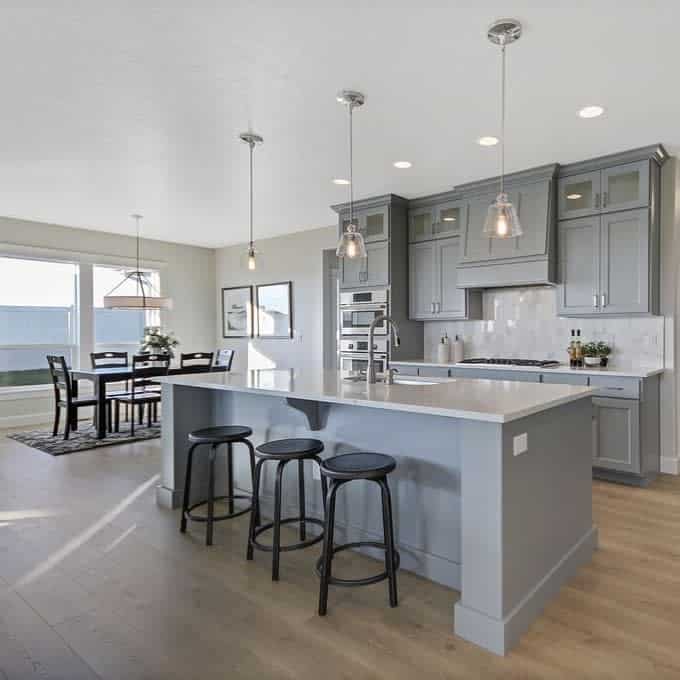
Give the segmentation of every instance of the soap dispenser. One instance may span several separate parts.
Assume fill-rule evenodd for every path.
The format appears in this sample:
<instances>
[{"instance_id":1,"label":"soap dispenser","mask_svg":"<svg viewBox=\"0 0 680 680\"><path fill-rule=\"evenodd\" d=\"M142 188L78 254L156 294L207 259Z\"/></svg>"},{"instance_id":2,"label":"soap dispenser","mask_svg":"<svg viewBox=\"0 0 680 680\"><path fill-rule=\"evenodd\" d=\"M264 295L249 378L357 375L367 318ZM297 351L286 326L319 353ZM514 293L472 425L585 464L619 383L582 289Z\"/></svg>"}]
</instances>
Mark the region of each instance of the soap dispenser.
<instances>
[{"instance_id":1,"label":"soap dispenser","mask_svg":"<svg viewBox=\"0 0 680 680\"><path fill-rule=\"evenodd\" d=\"M459 335L455 335L455 339L452 344L453 360L454 363L459 363L463 361L464 357L464 344L462 339Z\"/></svg>"},{"instance_id":2,"label":"soap dispenser","mask_svg":"<svg viewBox=\"0 0 680 680\"><path fill-rule=\"evenodd\" d=\"M438 363L443 364L448 364L450 361L450 344L448 336L446 330L441 338L437 348L437 359Z\"/></svg>"}]
</instances>

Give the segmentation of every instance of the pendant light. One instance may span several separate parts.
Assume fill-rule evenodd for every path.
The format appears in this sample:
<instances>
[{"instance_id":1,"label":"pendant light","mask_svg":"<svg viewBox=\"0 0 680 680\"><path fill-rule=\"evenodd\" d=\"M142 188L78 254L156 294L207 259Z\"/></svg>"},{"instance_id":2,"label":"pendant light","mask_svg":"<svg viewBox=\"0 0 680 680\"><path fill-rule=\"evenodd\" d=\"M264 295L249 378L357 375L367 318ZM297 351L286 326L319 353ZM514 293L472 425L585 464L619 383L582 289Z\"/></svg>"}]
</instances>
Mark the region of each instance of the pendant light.
<instances>
[{"instance_id":1,"label":"pendant light","mask_svg":"<svg viewBox=\"0 0 680 680\"><path fill-rule=\"evenodd\" d=\"M139 309L160 310L172 308L172 298L160 296L151 281L151 274L140 269L140 222L142 215L132 213L131 217L136 221L136 269L126 273L122 281L115 286L103 299L104 308L111 309L120 309L135 310ZM136 295L115 295L116 290L128 282L134 282Z\"/></svg>"},{"instance_id":2,"label":"pendant light","mask_svg":"<svg viewBox=\"0 0 680 680\"><path fill-rule=\"evenodd\" d=\"M258 134L251 132L244 132L239 135L240 140L249 145L249 154L250 158L249 171L249 243L246 256L246 265L248 270L253 271L256 269L256 256L257 252L254 247L253 232L253 153L255 145L263 143L263 138Z\"/></svg>"},{"instance_id":3,"label":"pendant light","mask_svg":"<svg viewBox=\"0 0 680 680\"><path fill-rule=\"evenodd\" d=\"M502 19L492 24L488 29L487 36L490 42L501 47L501 137L500 141L501 161L500 192L493 203L489 207L483 230L486 237L502 239L513 238L523 235L516 209L505 192L504 182L505 162L505 121L506 77L506 46L518 40L521 35L521 24L513 19Z\"/></svg>"},{"instance_id":4,"label":"pendant light","mask_svg":"<svg viewBox=\"0 0 680 680\"><path fill-rule=\"evenodd\" d=\"M337 101L343 104L347 107L349 119L349 221L338 243L336 254L339 258L366 258L367 254L363 236L358 230L355 222L353 201L354 195L353 172L353 129L352 125L354 109L363 105L365 101L364 95L358 91L344 90L337 95Z\"/></svg>"}]
</instances>

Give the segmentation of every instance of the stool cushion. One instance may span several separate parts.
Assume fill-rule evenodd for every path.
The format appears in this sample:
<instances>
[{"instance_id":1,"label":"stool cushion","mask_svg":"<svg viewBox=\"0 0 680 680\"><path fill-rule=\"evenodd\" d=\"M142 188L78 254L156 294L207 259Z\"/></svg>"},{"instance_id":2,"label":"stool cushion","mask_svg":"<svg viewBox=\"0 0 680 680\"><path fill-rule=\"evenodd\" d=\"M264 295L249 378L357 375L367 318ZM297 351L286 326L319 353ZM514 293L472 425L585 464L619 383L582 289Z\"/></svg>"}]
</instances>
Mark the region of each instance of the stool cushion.
<instances>
[{"instance_id":1,"label":"stool cushion","mask_svg":"<svg viewBox=\"0 0 680 680\"><path fill-rule=\"evenodd\" d=\"M396 460L389 455L367 452L357 452L338 455L324 460L321 469L326 476L337 479L373 479L385 476L396 468Z\"/></svg>"},{"instance_id":2,"label":"stool cushion","mask_svg":"<svg viewBox=\"0 0 680 680\"><path fill-rule=\"evenodd\" d=\"M319 454L324 450L324 445L320 440L308 438L290 438L267 442L257 447L258 454L262 457L282 460L309 457Z\"/></svg>"},{"instance_id":3,"label":"stool cushion","mask_svg":"<svg viewBox=\"0 0 680 680\"><path fill-rule=\"evenodd\" d=\"M252 435L252 429L248 427L235 425L233 426L221 426L205 428L190 432L188 436L189 441L194 443L217 444L235 442L246 438Z\"/></svg>"}]
</instances>

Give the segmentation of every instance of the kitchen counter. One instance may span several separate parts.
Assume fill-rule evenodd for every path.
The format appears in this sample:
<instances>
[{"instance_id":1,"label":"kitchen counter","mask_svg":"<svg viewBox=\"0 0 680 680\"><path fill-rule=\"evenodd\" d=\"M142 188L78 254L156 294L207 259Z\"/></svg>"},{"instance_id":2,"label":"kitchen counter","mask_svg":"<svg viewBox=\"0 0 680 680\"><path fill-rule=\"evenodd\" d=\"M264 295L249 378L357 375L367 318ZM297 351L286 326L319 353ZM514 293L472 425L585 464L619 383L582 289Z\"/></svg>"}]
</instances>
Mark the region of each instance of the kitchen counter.
<instances>
[{"instance_id":1,"label":"kitchen counter","mask_svg":"<svg viewBox=\"0 0 680 680\"><path fill-rule=\"evenodd\" d=\"M663 367L619 366L615 365L605 368L594 367L596 368L587 367L575 369L563 364L555 367L518 366L495 364L443 363L418 359L412 360L402 360L392 361L390 365L394 366L405 365L410 365L428 367L479 369L547 373L558 373L577 375L605 375L616 377L646 378L664 373Z\"/></svg>"},{"instance_id":2,"label":"kitchen counter","mask_svg":"<svg viewBox=\"0 0 680 680\"><path fill-rule=\"evenodd\" d=\"M507 381L475 380L456 378L442 378L423 381L408 379L408 384L386 385L378 382L367 389L366 381L352 382L342 379L337 372L307 372L288 370L265 369L242 373L199 373L161 378L160 382L172 384L240 392L251 392L331 403L358 405L367 407L490 422L508 422L591 395L594 391L588 387L565 385L548 385Z\"/></svg>"},{"instance_id":3,"label":"kitchen counter","mask_svg":"<svg viewBox=\"0 0 680 680\"><path fill-rule=\"evenodd\" d=\"M460 597L451 596L454 634L498 654L507 654L560 588L571 579L580 567L590 562L597 543L597 529L593 526L591 467L593 451L591 389L586 387L490 380L408 378L408 384L384 385L346 382L336 373L289 370L265 370L225 374L204 373L163 378L161 479L156 500L163 507L177 507L182 497L190 431L205 427L237 423L252 428L252 444L288 437L314 437L324 442L324 458L350 451L373 451L390 454L398 463L390 475L397 547L401 555L401 568L460 591ZM338 542L381 541L383 537L379 488L373 483L350 483L343 488L337 522ZM323 516L320 485L310 461L306 463L305 494L308 516ZM236 444L234 448L234 480L240 492L252 489L247 449ZM292 465L282 480L287 515L297 513L298 480ZM271 517L274 473L269 463L263 471L260 501L263 517ZM205 496L207 466L194 465L191 503ZM226 465L217 465L217 488L223 488ZM309 554L309 569L313 568L315 555ZM285 552L281 569L286 570Z\"/></svg>"}]
</instances>

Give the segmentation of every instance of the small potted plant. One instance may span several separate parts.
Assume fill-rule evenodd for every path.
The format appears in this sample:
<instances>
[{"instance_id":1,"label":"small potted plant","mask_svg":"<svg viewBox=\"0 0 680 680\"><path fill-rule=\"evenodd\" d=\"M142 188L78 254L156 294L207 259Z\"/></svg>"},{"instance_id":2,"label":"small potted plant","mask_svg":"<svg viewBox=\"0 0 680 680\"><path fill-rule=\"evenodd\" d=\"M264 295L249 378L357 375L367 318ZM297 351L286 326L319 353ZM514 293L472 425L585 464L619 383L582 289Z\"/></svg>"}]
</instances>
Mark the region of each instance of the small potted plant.
<instances>
[{"instance_id":1,"label":"small potted plant","mask_svg":"<svg viewBox=\"0 0 680 680\"><path fill-rule=\"evenodd\" d=\"M597 342L597 349L598 355L600 359L600 367L607 367L608 363L609 356L612 352L611 347L604 342Z\"/></svg>"},{"instance_id":2,"label":"small potted plant","mask_svg":"<svg viewBox=\"0 0 680 680\"><path fill-rule=\"evenodd\" d=\"M582 352L584 357L585 365L590 367L599 366L601 362L600 354L598 349L599 343L593 342L589 342L584 344L582 348Z\"/></svg>"},{"instance_id":3,"label":"small potted plant","mask_svg":"<svg viewBox=\"0 0 680 680\"><path fill-rule=\"evenodd\" d=\"M179 342L175 337L171 330L166 333L162 332L160 327L148 326L144 328L144 336L141 345L141 351L145 352L169 354L171 359L174 358L174 348L178 346Z\"/></svg>"}]
</instances>

